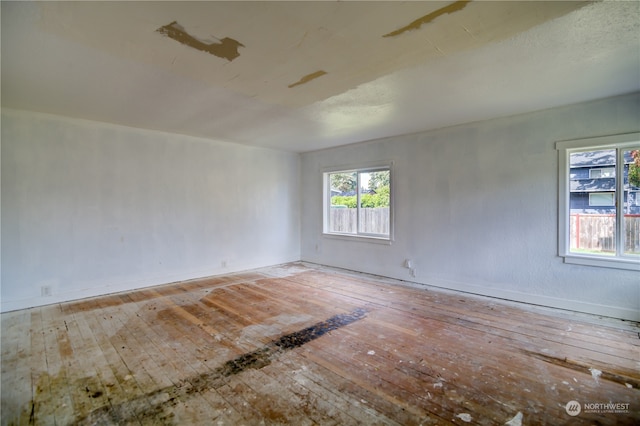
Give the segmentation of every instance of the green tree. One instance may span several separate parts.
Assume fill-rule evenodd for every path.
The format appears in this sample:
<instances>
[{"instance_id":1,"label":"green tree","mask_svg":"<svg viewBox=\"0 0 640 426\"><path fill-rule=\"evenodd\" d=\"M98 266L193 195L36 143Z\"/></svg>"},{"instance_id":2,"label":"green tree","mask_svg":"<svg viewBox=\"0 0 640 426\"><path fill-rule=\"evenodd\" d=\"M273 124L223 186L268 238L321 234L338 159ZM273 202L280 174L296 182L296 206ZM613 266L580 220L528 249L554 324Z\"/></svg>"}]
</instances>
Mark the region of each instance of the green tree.
<instances>
[{"instance_id":1,"label":"green tree","mask_svg":"<svg viewBox=\"0 0 640 426\"><path fill-rule=\"evenodd\" d=\"M387 169L386 171L368 172L368 190L374 193L366 193L364 187L360 189L360 207L367 208L390 207L390 174ZM350 172L346 173L331 173L330 178L331 188L343 192L356 191L358 177L356 172ZM345 206L348 208L357 208L357 195L349 196L336 195L331 197L331 206Z\"/></svg>"},{"instance_id":2,"label":"green tree","mask_svg":"<svg viewBox=\"0 0 640 426\"><path fill-rule=\"evenodd\" d=\"M368 185L368 190L377 190L377 188L387 186L387 188L390 184L390 173L387 169L386 171L372 172L370 173L370 177Z\"/></svg>"},{"instance_id":3,"label":"green tree","mask_svg":"<svg viewBox=\"0 0 640 426\"><path fill-rule=\"evenodd\" d=\"M338 191L342 192L355 191L357 186L357 175L355 171L351 173L334 173L330 175L330 181L332 189L340 190Z\"/></svg>"},{"instance_id":4,"label":"green tree","mask_svg":"<svg viewBox=\"0 0 640 426\"><path fill-rule=\"evenodd\" d=\"M379 202L378 200L379 205L376 207L389 207L390 205L390 186L388 183L387 185L379 187L376 191L376 196L377 194Z\"/></svg>"},{"instance_id":5,"label":"green tree","mask_svg":"<svg viewBox=\"0 0 640 426\"><path fill-rule=\"evenodd\" d=\"M635 187L640 187L640 150L635 150L630 153L635 162L629 165L629 169L628 174L629 183Z\"/></svg>"}]
</instances>

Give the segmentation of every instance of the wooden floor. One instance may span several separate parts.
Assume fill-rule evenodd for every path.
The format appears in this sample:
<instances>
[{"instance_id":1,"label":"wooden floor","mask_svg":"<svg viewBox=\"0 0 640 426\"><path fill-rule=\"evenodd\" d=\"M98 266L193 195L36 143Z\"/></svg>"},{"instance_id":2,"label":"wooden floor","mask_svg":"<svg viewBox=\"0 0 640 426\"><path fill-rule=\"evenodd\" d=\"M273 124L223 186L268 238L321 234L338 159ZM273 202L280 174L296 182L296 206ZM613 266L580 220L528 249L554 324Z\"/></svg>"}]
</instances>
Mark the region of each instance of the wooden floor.
<instances>
[{"instance_id":1,"label":"wooden floor","mask_svg":"<svg viewBox=\"0 0 640 426\"><path fill-rule=\"evenodd\" d=\"M416 287L364 275L301 264L293 264L256 271L2 314L2 424L62 425L66 424L291 425L417 425L421 424L544 425L640 424L640 337L637 324L589 316L502 303L495 300ZM566 408L570 400L580 403L581 413L570 417Z\"/></svg>"}]
</instances>

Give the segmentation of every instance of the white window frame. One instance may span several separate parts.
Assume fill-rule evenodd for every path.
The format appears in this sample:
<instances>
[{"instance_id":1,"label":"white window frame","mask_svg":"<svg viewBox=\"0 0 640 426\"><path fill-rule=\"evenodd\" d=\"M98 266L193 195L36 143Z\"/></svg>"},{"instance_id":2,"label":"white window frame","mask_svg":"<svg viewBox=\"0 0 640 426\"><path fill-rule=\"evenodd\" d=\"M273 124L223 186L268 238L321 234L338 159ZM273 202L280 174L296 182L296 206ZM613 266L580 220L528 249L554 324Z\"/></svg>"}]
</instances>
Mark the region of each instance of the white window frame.
<instances>
[{"instance_id":1,"label":"white window frame","mask_svg":"<svg viewBox=\"0 0 640 426\"><path fill-rule=\"evenodd\" d=\"M616 208L616 251L614 256L607 255L587 254L575 253L570 251L570 166L569 161L571 153L604 149L617 149L616 176L624 176L624 165L623 150L640 146L640 132L631 133L591 138L561 141L556 142L556 147L558 151L559 167L559 190L558 229L559 233L558 244L559 256L563 258L566 263L640 271L640 261L637 256L624 254L622 231L622 226L624 219L624 208ZM616 178L616 203L619 207L624 205L624 178Z\"/></svg>"},{"instance_id":2,"label":"white window frame","mask_svg":"<svg viewBox=\"0 0 640 426\"><path fill-rule=\"evenodd\" d=\"M367 242L387 244L391 244L394 239L394 188L393 161L386 161L384 162L379 162L329 167L322 169L323 191L323 236L330 238ZM329 180L329 175L336 173L345 173L356 172L357 174L369 172L381 171L383 170L389 170L390 176L389 228L389 235L371 234L358 232L353 234L330 232L329 219L331 204L331 186ZM357 204L359 207L360 199L360 194L358 189L357 191L358 197ZM360 216L358 211L356 217Z\"/></svg>"}]
</instances>

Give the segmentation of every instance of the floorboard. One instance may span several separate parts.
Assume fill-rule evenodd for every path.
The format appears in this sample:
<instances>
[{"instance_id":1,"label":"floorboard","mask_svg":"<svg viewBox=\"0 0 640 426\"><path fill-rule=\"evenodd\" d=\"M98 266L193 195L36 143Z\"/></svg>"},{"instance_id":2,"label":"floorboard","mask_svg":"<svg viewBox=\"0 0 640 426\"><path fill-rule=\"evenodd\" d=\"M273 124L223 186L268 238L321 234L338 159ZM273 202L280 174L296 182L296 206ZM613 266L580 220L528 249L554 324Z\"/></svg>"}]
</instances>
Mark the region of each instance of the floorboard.
<instances>
[{"instance_id":1,"label":"floorboard","mask_svg":"<svg viewBox=\"0 0 640 426\"><path fill-rule=\"evenodd\" d=\"M248 272L166 285L125 293L2 314L1 425L163 424L262 425L594 425L640 425L640 327L635 323L513 303L413 285L397 281L308 264L294 263ZM570 400L579 402L582 411L574 417L565 409Z\"/></svg>"}]
</instances>

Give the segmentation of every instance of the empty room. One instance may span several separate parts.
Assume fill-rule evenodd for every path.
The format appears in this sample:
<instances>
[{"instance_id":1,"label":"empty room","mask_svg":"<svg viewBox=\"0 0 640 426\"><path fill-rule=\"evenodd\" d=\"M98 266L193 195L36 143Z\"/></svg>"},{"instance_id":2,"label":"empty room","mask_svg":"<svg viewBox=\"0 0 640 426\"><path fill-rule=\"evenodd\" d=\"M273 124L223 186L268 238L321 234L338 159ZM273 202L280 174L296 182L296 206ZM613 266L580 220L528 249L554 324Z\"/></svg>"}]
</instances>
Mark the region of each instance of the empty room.
<instances>
[{"instance_id":1,"label":"empty room","mask_svg":"<svg viewBox=\"0 0 640 426\"><path fill-rule=\"evenodd\" d=\"M635 425L640 424L640 2L634 1L263 1L1 2L1 425L36 425Z\"/></svg>"}]
</instances>

